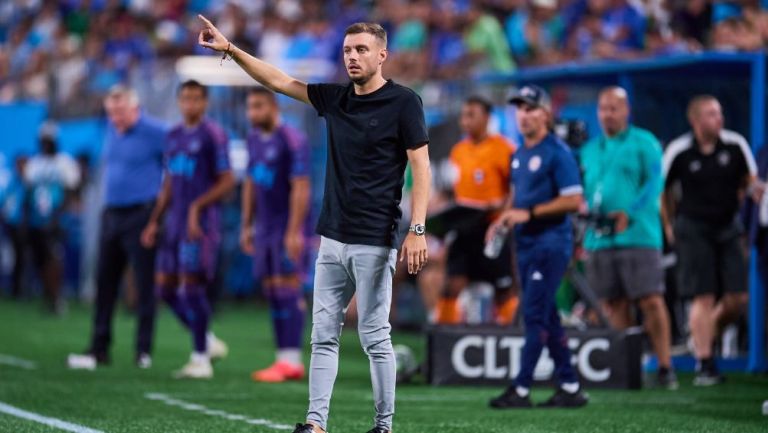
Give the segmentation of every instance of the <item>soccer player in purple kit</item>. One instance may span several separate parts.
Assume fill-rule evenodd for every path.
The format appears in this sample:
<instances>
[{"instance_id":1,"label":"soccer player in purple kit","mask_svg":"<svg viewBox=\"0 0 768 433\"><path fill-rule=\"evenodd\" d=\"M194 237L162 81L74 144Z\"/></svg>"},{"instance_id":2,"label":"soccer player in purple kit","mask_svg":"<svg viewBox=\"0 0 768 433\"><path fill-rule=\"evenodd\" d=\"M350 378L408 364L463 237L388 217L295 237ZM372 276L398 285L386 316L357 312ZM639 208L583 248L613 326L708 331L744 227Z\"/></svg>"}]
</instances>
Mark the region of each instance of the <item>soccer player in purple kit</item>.
<instances>
[{"instance_id":1,"label":"soccer player in purple kit","mask_svg":"<svg viewBox=\"0 0 768 433\"><path fill-rule=\"evenodd\" d=\"M142 243L147 248L158 243L155 280L158 292L179 319L191 332L193 343L193 351L190 361L173 375L178 378L208 379L214 376L210 358L226 355L226 346L209 332L210 307L206 295L206 289L214 276L219 238L220 212L218 202L236 185L229 163L226 136L221 127L205 117L207 105L207 88L197 81L189 80L179 85L178 102L183 121L168 133L165 174L162 188L149 221L142 234Z\"/></svg>"},{"instance_id":2,"label":"soccer player in purple kit","mask_svg":"<svg viewBox=\"0 0 768 433\"><path fill-rule=\"evenodd\" d=\"M305 139L299 132L280 122L280 113L275 94L266 88L256 87L251 90L247 98L247 117L253 127L247 138L249 162L242 192L242 223L240 243L243 250L254 257L254 275L261 280L263 292L269 301L277 351L275 363L268 368L253 372L252 379L259 382L279 382L302 379L304 374L301 352L306 305L302 295L302 271L306 260L305 243L311 229L308 223L310 200L310 151Z\"/></svg>"}]
</instances>

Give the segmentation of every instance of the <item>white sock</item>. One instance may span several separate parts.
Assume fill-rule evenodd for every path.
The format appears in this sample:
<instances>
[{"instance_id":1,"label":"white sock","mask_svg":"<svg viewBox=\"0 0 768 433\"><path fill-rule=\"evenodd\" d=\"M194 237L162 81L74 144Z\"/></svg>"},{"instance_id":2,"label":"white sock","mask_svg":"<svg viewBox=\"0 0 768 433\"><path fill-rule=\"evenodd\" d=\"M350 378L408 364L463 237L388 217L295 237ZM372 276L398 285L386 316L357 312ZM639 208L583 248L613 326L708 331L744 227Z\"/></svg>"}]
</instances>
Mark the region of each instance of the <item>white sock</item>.
<instances>
[{"instance_id":1,"label":"white sock","mask_svg":"<svg viewBox=\"0 0 768 433\"><path fill-rule=\"evenodd\" d=\"M281 349L277 351L277 361L281 361L289 363L294 365L298 365L302 364L301 359L301 349L291 348L293 349Z\"/></svg>"},{"instance_id":2,"label":"white sock","mask_svg":"<svg viewBox=\"0 0 768 433\"><path fill-rule=\"evenodd\" d=\"M192 361L196 363L206 363L210 362L208 354L206 353L193 352L191 358Z\"/></svg>"},{"instance_id":3,"label":"white sock","mask_svg":"<svg viewBox=\"0 0 768 433\"><path fill-rule=\"evenodd\" d=\"M580 387L578 382L573 382L575 383L565 383L561 384L561 389L570 394L574 394L574 393L578 392Z\"/></svg>"},{"instance_id":4,"label":"white sock","mask_svg":"<svg viewBox=\"0 0 768 433\"><path fill-rule=\"evenodd\" d=\"M515 389L515 391L519 396L524 398L528 396L530 391L529 388L526 388L521 386L517 386Z\"/></svg>"}]
</instances>

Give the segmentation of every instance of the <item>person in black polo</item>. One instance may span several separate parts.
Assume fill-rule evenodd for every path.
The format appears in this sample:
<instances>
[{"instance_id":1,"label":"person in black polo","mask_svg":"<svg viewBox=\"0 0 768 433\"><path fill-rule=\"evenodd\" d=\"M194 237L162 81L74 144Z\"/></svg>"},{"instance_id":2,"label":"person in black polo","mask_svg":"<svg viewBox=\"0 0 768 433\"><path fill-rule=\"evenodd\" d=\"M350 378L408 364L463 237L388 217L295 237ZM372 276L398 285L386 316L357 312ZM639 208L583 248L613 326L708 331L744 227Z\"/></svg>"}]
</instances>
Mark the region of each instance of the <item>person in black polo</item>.
<instances>
[{"instance_id":1,"label":"person in black polo","mask_svg":"<svg viewBox=\"0 0 768 433\"><path fill-rule=\"evenodd\" d=\"M136 350L136 365L141 368L150 368L156 305L154 289L154 249L144 248L140 243L140 234L148 221L161 184L163 154L167 130L165 126L141 112L138 97L134 91L122 86L114 86L104 100L104 106L110 122L103 151L103 174L105 207L101 220L99 239L99 255L97 269L97 291L92 336L90 346L84 354L71 354L68 359L68 367L75 369L94 369L99 364L108 363L111 338L112 319L118 294L119 285L129 263L133 271L138 292Z\"/></svg>"},{"instance_id":2,"label":"person in black polo","mask_svg":"<svg viewBox=\"0 0 768 433\"><path fill-rule=\"evenodd\" d=\"M746 269L746 259L741 243L743 230L738 214L744 192L749 192L754 200L759 201L764 188L756 176L756 165L748 144L742 135L723 129L723 116L719 102L711 95L696 96L688 106L688 118L693 130L671 142L664 153L663 168L666 180L662 212L667 239L675 245L678 257L679 289L681 295L693 298L689 315L689 326L698 363L694 384L701 386L714 385L722 381L713 357L713 341L722 328L740 315L748 300Z\"/></svg>"}]
</instances>

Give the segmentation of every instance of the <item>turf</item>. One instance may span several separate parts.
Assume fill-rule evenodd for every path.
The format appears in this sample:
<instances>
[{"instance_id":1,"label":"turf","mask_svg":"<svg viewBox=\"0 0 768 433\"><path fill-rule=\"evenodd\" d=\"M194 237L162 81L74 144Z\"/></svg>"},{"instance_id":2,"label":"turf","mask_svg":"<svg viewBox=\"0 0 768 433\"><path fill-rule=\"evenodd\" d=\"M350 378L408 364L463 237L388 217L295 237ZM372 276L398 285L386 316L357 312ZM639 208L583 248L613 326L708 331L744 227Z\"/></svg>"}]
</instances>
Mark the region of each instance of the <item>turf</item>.
<instances>
[{"instance_id":1,"label":"turf","mask_svg":"<svg viewBox=\"0 0 768 433\"><path fill-rule=\"evenodd\" d=\"M68 371L64 364L66 353L84 349L89 330L90 312L86 307L74 307L64 319L44 316L36 304L0 301L0 353L34 361L38 366L33 371L0 364L0 403L107 432L272 432L287 431L248 423L234 415L286 425L301 421L306 410L307 392L306 382L271 385L253 383L248 377L252 369L266 365L272 360L272 340L266 310L253 305L223 305L213 324L218 335L230 344L231 356L215 366L216 376L212 381L177 381L170 378L170 372L185 362L189 352L189 337L165 310L159 320L153 369L140 371L132 365L133 321L125 312L117 315L112 365L94 372ZM732 374L723 386L701 389L690 386L691 376L681 376L681 389L675 392L658 390L626 391L590 390L591 404L581 410L544 410L494 411L487 408L487 400L500 390L489 388L433 387L421 384L399 386L394 430L398 433L455 432L763 432L768 431L768 417L761 415L761 403L768 398L768 377ZM371 428L372 404L367 361L352 329L343 334L341 366L331 407L330 433L365 432ZM53 432L61 430L0 413L0 432ZM169 398L221 411L211 416L147 398L147 393L160 393ZM394 342L409 345L421 356L424 343L419 335L395 333ZM545 399L550 390L536 390L534 400Z\"/></svg>"}]
</instances>

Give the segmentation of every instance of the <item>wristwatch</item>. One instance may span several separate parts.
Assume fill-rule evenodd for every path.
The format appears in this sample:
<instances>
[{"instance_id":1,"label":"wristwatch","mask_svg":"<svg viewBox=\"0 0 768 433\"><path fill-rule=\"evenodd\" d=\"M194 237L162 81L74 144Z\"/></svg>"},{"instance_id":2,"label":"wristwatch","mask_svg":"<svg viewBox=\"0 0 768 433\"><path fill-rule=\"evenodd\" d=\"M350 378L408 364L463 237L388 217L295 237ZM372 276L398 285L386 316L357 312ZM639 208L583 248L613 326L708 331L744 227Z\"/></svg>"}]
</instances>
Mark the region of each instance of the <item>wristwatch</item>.
<instances>
[{"instance_id":1,"label":"wristwatch","mask_svg":"<svg viewBox=\"0 0 768 433\"><path fill-rule=\"evenodd\" d=\"M421 236L425 235L425 226L422 224L414 224L409 227L409 232L413 232L416 236Z\"/></svg>"}]
</instances>

